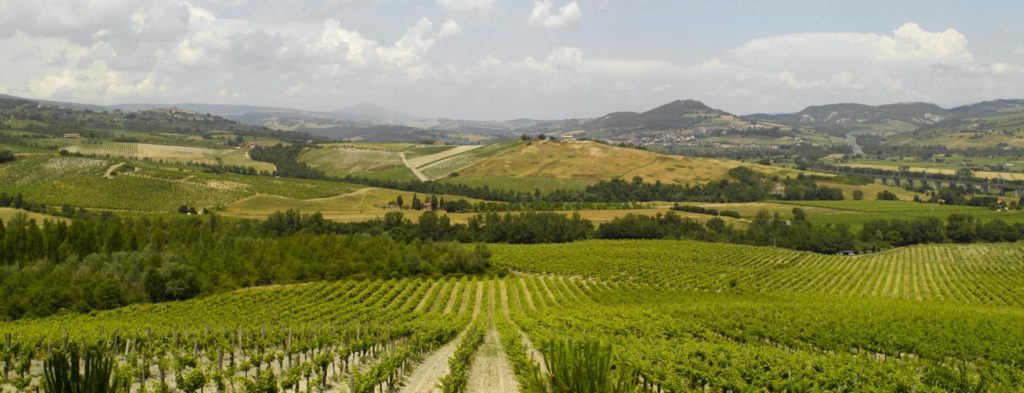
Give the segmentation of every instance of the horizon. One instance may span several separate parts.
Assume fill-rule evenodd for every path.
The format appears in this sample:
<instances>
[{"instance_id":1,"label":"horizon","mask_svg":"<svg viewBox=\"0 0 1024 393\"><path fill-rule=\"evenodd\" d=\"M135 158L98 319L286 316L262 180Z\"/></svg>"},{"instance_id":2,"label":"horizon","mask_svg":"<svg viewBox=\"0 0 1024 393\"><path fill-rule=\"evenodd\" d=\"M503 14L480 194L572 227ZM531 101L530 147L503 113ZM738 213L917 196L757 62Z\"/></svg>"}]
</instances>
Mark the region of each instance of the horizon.
<instances>
[{"instance_id":1,"label":"horizon","mask_svg":"<svg viewBox=\"0 0 1024 393\"><path fill-rule=\"evenodd\" d=\"M832 102L813 104L791 112L749 112L745 113L735 112L727 108L717 107L697 98L679 98L649 108L637 110L623 110L610 112L596 116L585 117L544 118L516 117L493 119L455 118L440 116L423 115L407 113L368 101L358 102L347 106L324 110L318 110L280 106L268 106L256 104L213 103L205 102L169 102L165 103L151 102L129 102L110 104L95 104L80 102L52 100L10 95L0 93L0 95L6 95L16 98L32 101L79 105L90 105L102 107L109 110L114 110L129 106L175 107L194 105L227 106L232 107L250 107L260 109L270 109L287 110L329 114L334 113L342 113L355 114L355 112L344 112L359 106L368 105L377 109L393 112L418 119L444 119L489 122L502 122L520 120L551 121L577 119L590 119L599 118L617 112L629 112L642 113L680 101L695 101L703 104L713 109L720 110L733 115L744 117L760 115L779 115L799 113L804 110L815 107L837 105L864 105L875 107L890 105L898 105L921 104L936 105L945 110L952 110L958 108L986 102L1005 101L1024 101L1024 98L1000 97L962 103L950 106L946 106L924 101L914 101L892 102L877 104L867 104L859 102Z\"/></svg>"},{"instance_id":2,"label":"horizon","mask_svg":"<svg viewBox=\"0 0 1024 393\"><path fill-rule=\"evenodd\" d=\"M646 1L544 0L512 3L493 0L402 1L390 0L299 1L285 4L243 0L229 2L200 0L172 3L138 0L99 4L55 0L29 5L0 0L0 41L10 55L0 57L0 93L35 99L109 105L125 103L246 105L324 111L366 102L414 116L477 120L590 118L617 111L642 111L676 99L691 98L736 114L791 113L812 105L840 102L880 105L895 102L932 102L945 108L1004 97L1019 96L1024 89L1024 34L1012 16L1024 14L1024 3L994 0L922 10L932 4L922 1L825 4L794 0L773 4Z\"/></svg>"}]
</instances>

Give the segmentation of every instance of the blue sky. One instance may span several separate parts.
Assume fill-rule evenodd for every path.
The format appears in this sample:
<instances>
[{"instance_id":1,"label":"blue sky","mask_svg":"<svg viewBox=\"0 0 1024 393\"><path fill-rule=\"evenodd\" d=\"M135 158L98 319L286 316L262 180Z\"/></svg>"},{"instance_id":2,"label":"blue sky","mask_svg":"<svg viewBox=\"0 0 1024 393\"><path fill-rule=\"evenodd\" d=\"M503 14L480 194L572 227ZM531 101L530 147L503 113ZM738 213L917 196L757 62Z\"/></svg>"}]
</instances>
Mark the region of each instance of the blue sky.
<instances>
[{"instance_id":1,"label":"blue sky","mask_svg":"<svg viewBox=\"0 0 1024 393\"><path fill-rule=\"evenodd\" d=\"M1024 98L1024 1L780 1L510 0L347 0L313 1L231 0L44 0L34 1L0 0L0 92L28 97L101 103L150 102L160 103L195 102L265 105L325 110L367 101L416 115L483 119L587 117L619 110L644 110L675 99L692 98L735 113L796 111L807 105L836 102L888 103L902 101L931 101L948 107L993 98Z\"/></svg>"}]
</instances>

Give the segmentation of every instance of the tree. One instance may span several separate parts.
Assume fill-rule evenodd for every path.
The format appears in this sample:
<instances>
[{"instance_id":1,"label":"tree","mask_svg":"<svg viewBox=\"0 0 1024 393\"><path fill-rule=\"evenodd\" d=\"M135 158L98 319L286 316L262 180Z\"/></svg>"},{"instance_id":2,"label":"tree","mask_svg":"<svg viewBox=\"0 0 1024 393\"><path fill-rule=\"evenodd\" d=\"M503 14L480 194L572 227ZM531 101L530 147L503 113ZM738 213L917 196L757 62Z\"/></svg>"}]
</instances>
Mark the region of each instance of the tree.
<instances>
[{"instance_id":1,"label":"tree","mask_svg":"<svg viewBox=\"0 0 1024 393\"><path fill-rule=\"evenodd\" d=\"M974 179L974 175L973 171L969 168L959 168L956 172L956 176L958 179L969 180Z\"/></svg>"},{"instance_id":2,"label":"tree","mask_svg":"<svg viewBox=\"0 0 1024 393\"><path fill-rule=\"evenodd\" d=\"M436 195L431 195L430 199L431 209L432 210L437 210L439 207L439 201Z\"/></svg>"},{"instance_id":3,"label":"tree","mask_svg":"<svg viewBox=\"0 0 1024 393\"><path fill-rule=\"evenodd\" d=\"M412 209L417 210L422 210L423 206L422 201L419 199L417 194L414 194L411 205Z\"/></svg>"},{"instance_id":4,"label":"tree","mask_svg":"<svg viewBox=\"0 0 1024 393\"><path fill-rule=\"evenodd\" d=\"M852 196L854 200L863 200L864 196L864 194L862 190L857 189L852 192Z\"/></svg>"},{"instance_id":5,"label":"tree","mask_svg":"<svg viewBox=\"0 0 1024 393\"><path fill-rule=\"evenodd\" d=\"M396 205L400 208L403 208L404 206L404 201L402 196L400 195L398 195L395 201Z\"/></svg>"},{"instance_id":6,"label":"tree","mask_svg":"<svg viewBox=\"0 0 1024 393\"><path fill-rule=\"evenodd\" d=\"M13 161L17 158L16 157L11 151L5 150L0 150L0 163L4 163Z\"/></svg>"},{"instance_id":7,"label":"tree","mask_svg":"<svg viewBox=\"0 0 1024 393\"><path fill-rule=\"evenodd\" d=\"M879 192L876 197L877 200L887 200L892 201L899 200L899 198L893 193L887 190L882 190L884 191Z\"/></svg>"}]
</instances>

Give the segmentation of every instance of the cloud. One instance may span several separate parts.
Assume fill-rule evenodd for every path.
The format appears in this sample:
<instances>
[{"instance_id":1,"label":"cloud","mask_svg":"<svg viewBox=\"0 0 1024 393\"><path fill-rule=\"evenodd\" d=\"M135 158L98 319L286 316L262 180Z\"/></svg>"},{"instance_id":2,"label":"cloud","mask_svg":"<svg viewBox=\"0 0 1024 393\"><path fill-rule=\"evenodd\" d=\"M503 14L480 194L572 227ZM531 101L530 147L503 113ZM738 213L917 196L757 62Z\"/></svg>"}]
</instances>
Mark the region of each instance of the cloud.
<instances>
[{"instance_id":1,"label":"cloud","mask_svg":"<svg viewBox=\"0 0 1024 393\"><path fill-rule=\"evenodd\" d=\"M722 55L685 68L683 77L699 90L745 110L794 110L793 102L802 105L826 102L847 101L878 103L901 101L937 101L941 104L1016 95L1012 90L1024 88L1021 82L1012 80L1021 70L1005 63L980 64L969 50L967 37L955 29L929 31L914 23L905 23L888 35L857 33L804 33L756 38L727 51Z\"/></svg>"},{"instance_id":2,"label":"cloud","mask_svg":"<svg viewBox=\"0 0 1024 393\"><path fill-rule=\"evenodd\" d=\"M449 11L463 12L472 11L484 12L489 11L494 7L495 0L437 0L437 4Z\"/></svg>"},{"instance_id":3,"label":"cloud","mask_svg":"<svg viewBox=\"0 0 1024 393\"><path fill-rule=\"evenodd\" d=\"M532 25L538 25L550 28L559 28L578 24L582 16L580 8L576 1L572 1L561 7L556 10L553 0L537 0L527 22Z\"/></svg>"},{"instance_id":4,"label":"cloud","mask_svg":"<svg viewBox=\"0 0 1024 393\"><path fill-rule=\"evenodd\" d=\"M1019 46L1021 47L1017 47L1014 51L1014 53L1020 55L1024 55L1024 46Z\"/></svg>"}]
</instances>

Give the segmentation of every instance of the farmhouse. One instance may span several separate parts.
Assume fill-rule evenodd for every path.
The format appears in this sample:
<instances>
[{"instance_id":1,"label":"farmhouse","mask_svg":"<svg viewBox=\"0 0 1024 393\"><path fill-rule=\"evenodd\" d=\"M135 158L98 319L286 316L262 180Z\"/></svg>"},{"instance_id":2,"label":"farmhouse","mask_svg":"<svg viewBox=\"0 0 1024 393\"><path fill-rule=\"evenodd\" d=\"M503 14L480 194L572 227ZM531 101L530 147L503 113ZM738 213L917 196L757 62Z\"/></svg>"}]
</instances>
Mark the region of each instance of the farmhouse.
<instances>
[{"instance_id":1,"label":"farmhouse","mask_svg":"<svg viewBox=\"0 0 1024 393\"><path fill-rule=\"evenodd\" d=\"M66 133L62 135L66 139L80 139L81 137L82 136L78 133Z\"/></svg>"},{"instance_id":2,"label":"farmhouse","mask_svg":"<svg viewBox=\"0 0 1024 393\"><path fill-rule=\"evenodd\" d=\"M562 134L560 137L560 141L564 143L568 143L575 142L576 140L573 134Z\"/></svg>"}]
</instances>

